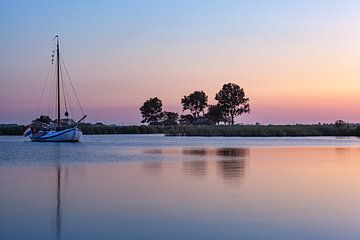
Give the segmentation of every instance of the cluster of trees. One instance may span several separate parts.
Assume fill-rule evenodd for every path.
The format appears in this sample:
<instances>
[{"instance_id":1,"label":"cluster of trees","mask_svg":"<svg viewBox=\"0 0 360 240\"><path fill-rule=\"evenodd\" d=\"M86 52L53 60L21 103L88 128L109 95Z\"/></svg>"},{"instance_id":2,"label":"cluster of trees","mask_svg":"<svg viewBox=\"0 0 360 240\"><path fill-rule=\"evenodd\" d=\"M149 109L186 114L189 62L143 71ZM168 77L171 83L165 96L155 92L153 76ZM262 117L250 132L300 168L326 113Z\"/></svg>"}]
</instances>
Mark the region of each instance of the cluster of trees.
<instances>
[{"instance_id":1,"label":"cluster of trees","mask_svg":"<svg viewBox=\"0 0 360 240\"><path fill-rule=\"evenodd\" d=\"M217 124L221 123L233 125L235 117L250 112L249 98L245 97L244 89L233 83L228 83L223 85L222 89L215 95L215 100L217 100L217 104L213 105L208 105L208 97L204 91L196 91L182 98L181 101L183 112L188 110L191 114L184 114L179 117L179 113L163 111L162 108L162 101L156 97L146 100L140 108L141 113L143 118L142 123L147 123L150 125L162 125L167 126L181 124L185 125L192 124Z\"/></svg>"}]
</instances>

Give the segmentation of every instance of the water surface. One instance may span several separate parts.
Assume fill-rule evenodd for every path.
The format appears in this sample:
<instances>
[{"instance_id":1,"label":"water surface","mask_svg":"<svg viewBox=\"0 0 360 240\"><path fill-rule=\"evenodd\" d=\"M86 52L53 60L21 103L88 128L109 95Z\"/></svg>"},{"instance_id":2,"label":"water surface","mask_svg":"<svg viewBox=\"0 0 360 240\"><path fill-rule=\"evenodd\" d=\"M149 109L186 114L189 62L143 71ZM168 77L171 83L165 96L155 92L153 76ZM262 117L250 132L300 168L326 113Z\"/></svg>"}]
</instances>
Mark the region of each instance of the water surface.
<instances>
[{"instance_id":1,"label":"water surface","mask_svg":"<svg viewBox=\"0 0 360 240\"><path fill-rule=\"evenodd\" d=\"M360 203L360 140L356 138L313 137L305 138L241 138L203 137L164 137L160 135L109 135L105 136L85 136L81 143L32 143L21 137L0 137L0 239L289 239L359 239Z\"/></svg>"}]
</instances>

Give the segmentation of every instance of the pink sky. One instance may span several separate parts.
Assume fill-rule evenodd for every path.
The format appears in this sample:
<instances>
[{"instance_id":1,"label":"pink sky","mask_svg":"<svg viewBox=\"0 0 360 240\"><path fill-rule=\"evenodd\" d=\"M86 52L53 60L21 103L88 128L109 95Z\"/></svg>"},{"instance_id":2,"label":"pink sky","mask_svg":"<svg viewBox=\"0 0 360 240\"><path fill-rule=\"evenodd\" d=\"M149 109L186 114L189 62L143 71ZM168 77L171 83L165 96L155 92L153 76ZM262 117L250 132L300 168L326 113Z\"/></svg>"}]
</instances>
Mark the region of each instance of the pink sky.
<instances>
[{"instance_id":1,"label":"pink sky","mask_svg":"<svg viewBox=\"0 0 360 240\"><path fill-rule=\"evenodd\" d=\"M139 108L146 99L156 96L163 100L164 110L175 110L181 113L180 99L195 90L204 90L209 96L209 103L215 103L214 96L224 83L233 82L244 88L251 105L251 114L237 119L238 123L306 123L333 122L338 119L353 122L360 122L360 111L357 106L360 101L360 17L356 10L359 4L351 1L340 4L332 1L325 4L304 1L289 3L265 0L262 4L238 3L231 1L203 4L184 2L149 5L145 4L117 3L101 6L96 4L78 5L68 8L66 3L55 3L32 5L23 4L21 8L15 4L4 5L0 21L3 29L0 60L0 123L29 123L36 115L36 109L47 72L50 53L54 44L51 40L56 33L60 35L62 53L82 104L91 122L100 121L119 124L138 124L141 119ZM53 18L42 9L64 8L66 18L61 21ZM47 114L45 107L42 113Z\"/></svg>"}]
</instances>

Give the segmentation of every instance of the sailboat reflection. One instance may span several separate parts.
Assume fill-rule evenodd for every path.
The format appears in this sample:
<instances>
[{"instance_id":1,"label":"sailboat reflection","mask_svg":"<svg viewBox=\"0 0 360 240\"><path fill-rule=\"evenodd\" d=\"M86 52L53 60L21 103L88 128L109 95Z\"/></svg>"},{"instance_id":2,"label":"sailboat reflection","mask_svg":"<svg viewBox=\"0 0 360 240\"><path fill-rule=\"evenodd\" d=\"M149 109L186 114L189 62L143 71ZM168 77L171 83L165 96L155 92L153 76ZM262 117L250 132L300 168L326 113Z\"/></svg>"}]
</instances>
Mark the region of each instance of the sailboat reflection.
<instances>
[{"instance_id":1,"label":"sailboat reflection","mask_svg":"<svg viewBox=\"0 0 360 240\"><path fill-rule=\"evenodd\" d=\"M62 238L62 190L63 192L62 185L62 173L63 169L61 165L61 163L63 156L63 151L61 144L55 143L56 144L52 146L53 157L55 164L55 176L56 176L55 180L56 198L55 219L55 234L54 239L59 240L63 239Z\"/></svg>"},{"instance_id":2,"label":"sailboat reflection","mask_svg":"<svg viewBox=\"0 0 360 240\"><path fill-rule=\"evenodd\" d=\"M55 197L56 205L54 210L55 214L51 216L53 220L53 226L55 227L52 231L53 238L57 240L65 239L64 234L64 216L63 216L65 208L64 207L64 201L67 190L70 175L70 172L76 172L77 176L85 174L85 168L81 167L68 166L64 161L66 155L64 154L65 152L61 143L56 143L53 149L55 165L54 167L55 173L55 182L54 180L56 199Z\"/></svg>"},{"instance_id":3,"label":"sailboat reflection","mask_svg":"<svg viewBox=\"0 0 360 240\"><path fill-rule=\"evenodd\" d=\"M61 208L61 170L62 170L60 166L58 165L56 168L57 177L56 182L57 187L56 188L56 203L57 201L56 210L55 224L56 228L56 239L60 240L61 238L62 223Z\"/></svg>"}]
</instances>

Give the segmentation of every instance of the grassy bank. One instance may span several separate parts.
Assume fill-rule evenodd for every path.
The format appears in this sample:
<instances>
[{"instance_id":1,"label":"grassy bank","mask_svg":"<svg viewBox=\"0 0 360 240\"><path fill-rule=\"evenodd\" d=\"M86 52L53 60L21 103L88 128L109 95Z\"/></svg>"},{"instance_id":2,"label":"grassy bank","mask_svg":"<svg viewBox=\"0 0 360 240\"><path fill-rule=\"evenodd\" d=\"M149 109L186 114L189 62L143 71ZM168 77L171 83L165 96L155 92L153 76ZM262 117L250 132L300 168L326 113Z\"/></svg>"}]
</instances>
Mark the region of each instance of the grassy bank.
<instances>
[{"instance_id":1,"label":"grassy bank","mask_svg":"<svg viewBox=\"0 0 360 240\"><path fill-rule=\"evenodd\" d=\"M341 127L337 127L334 125L269 125L265 126L245 125L237 125L233 126L181 126L171 127L165 130L165 135L170 136L240 136L269 137L276 136L280 137L287 136L360 136L360 130L356 127L351 127L345 126Z\"/></svg>"},{"instance_id":2,"label":"grassy bank","mask_svg":"<svg viewBox=\"0 0 360 240\"><path fill-rule=\"evenodd\" d=\"M167 136L252 136L256 137L289 136L360 136L360 127L352 125L347 125L339 127L329 124L331 125L268 125L264 126L248 125L222 126L173 126L169 127L153 126L108 126L104 125L100 126L96 125L83 125L81 128L84 134L164 134ZM0 135L22 135L25 129L25 126L17 125L19 126L0 126Z\"/></svg>"},{"instance_id":3,"label":"grassy bank","mask_svg":"<svg viewBox=\"0 0 360 240\"><path fill-rule=\"evenodd\" d=\"M81 130L82 130L84 134L135 134L159 134L164 133L164 128L160 126L113 126L109 126L103 125L105 126L81 126Z\"/></svg>"},{"instance_id":4,"label":"grassy bank","mask_svg":"<svg viewBox=\"0 0 360 240\"><path fill-rule=\"evenodd\" d=\"M15 126L0 126L0 135L22 135L24 132L26 128L26 127L22 125L19 125Z\"/></svg>"},{"instance_id":5,"label":"grassy bank","mask_svg":"<svg viewBox=\"0 0 360 240\"><path fill-rule=\"evenodd\" d=\"M94 125L83 125L80 127L84 134L90 135L99 134L160 134L164 133L164 128L160 126L108 126L104 125L100 126ZM26 128L27 127L22 125L19 125L15 126L0 126L0 135L22 135L24 132Z\"/></svg>"}]
</instances>

